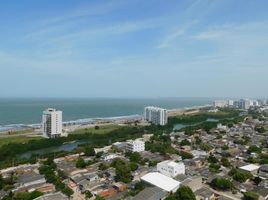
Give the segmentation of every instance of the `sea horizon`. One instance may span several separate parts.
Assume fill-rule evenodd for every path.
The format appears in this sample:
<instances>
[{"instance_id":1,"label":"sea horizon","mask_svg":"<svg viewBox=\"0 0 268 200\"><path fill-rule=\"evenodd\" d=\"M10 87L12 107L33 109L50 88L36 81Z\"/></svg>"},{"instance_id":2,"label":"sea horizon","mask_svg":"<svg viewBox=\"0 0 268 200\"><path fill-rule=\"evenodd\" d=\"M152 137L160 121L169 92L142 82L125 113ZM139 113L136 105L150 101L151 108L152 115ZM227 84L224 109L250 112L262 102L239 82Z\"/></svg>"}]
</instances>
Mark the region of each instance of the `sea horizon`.
<instances>
[{"instance_id":1,"label":"sea horizon","mask_svg":"<svg viewBox=\"0 0 268 200\"><path fill-rule=\"evenodd\" d=\"M216 98L186 97L169 97L147 98L130 98L92 97L90 98L0 98L0 128L2 127L9 126L38 124L40 123L43 110L50 107L63 111L63 121L66 122L86 119L101 118L125 117L127 116L142 115L145 106L157 106L169 109L185 108L187 107L200 106L211 103Z\"/></svg>"}]
</instances>

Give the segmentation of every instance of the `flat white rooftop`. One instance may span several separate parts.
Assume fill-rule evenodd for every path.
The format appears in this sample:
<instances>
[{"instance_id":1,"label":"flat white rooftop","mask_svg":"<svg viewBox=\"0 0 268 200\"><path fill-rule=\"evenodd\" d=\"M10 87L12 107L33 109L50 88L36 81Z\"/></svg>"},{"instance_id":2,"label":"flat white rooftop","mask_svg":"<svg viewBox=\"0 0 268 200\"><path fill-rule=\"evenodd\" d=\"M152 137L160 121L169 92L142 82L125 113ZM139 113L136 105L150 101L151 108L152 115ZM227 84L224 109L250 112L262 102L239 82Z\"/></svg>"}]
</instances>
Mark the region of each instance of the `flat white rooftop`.
<instances>
[{"instance_id":1,"label":"flat white rooftop","mask_svg":"<svg viewBox=\"0 0 268 200\"><path fill-rule=\"evenodd\" d=\"M180 182L173 179L160 173L156 172L152 172L147 174L142 177L141 176L141 181L142 180L150 184L158 187L166 191L171 192L171 191L174 192L179 188L180 184Z\"/></svg>"},{"instance_id":2,"label":"flat white rooftop","mask_svg":"<svg viewBox=\"0 0 268 200\"><path fill-rule=\"evenodd\" d=\"M253 164L248 164L250 165L246 165L238 168L240 169L251 172L252 171L258 170L260 167L260 166Z\"/></svg>"}]
</instances>

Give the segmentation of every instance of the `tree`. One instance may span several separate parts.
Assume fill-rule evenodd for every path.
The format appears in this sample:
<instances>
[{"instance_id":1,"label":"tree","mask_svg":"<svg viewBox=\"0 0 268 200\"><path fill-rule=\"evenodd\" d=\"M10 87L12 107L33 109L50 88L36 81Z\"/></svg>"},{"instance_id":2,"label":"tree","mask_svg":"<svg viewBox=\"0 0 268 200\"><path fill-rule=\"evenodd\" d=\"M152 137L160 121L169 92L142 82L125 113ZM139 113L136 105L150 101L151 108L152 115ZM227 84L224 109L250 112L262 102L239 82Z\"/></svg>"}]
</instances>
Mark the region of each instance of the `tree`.
<instances>
[{"instance_id":1,"label":"tree","mask_svg":"<svg viewBox=\"0 0 268 200\"><path fill-rule=\"evenodd\" d=\"M205 143L201 143L200 147L202 151L203 150L207 152L211 150L212 150L212 148L209 144Z\"/></svg>"},{"instance_id":2,"label":"tree","mask_svg":"<svg viewBox=\"0 0 268 200\"><path fill-rule=\"evenodd\" d=\"M222 150L228 150L229 148L229 146L227 145L223 145L222 148Z\"/></svg>"},{"instance_id":3,"label":"tree","mask_svg":"<svg viewBox=\"0 0 268 200\"><path fill-rule=\"evenodd\" d=\"M141 161L141 159L142 159L140 154L137 152L133 152L135 153L131 153L129 157L130 161L133 162L137 163Z\"/></svg>"},{"instance_id":4,"label":"tree","mask_svg":"<svg viewBox=\"0 0 268 200\"><path fill-rule=\"evenodd\" d=\"M224 167L230 167L231 165L231 164L228 159L229 158L223 157L222 156L221 163Z\"/></svg>"},{"instance_id":5,"label":"tree","mask_svg":"<svg viewBox=\"0 0 268 200\"><path fill-rule=\"evenodd\" d=\"M100 158L104 153L105 152L99 152L96 154L96 158Z\"/></svg>"},{"instance_id":6,"label":"tree","mask_svg":"<svg viewBox=\"0 0 268 200\"><path fill-rule=\"evenodd\" d=\"M190 145L192 144L186 139L185 139L181 141L180 144L181 146Z\"/></svg>"},{"instance_id":7,"label":"tree","mask_svg":"<svg viewBox=\"0 0 268 200\"><path fill-rule=\"evenodd\" d=\"M95 154L94 148L89 146L86 146L85 148L85 152L84 152L86 156L94 156Z\"/></svg>"},{"instance_id":8,"label":"tree","mask_svg":"<svg viewBox=\"0 0 268 200\"><path fill-rule=\"evenodd\" d=\"M98 195L96 195L95 200L106 200L104 198Z\"/></svg>"},{"instance_id":9,"label":"tree","mask_svg":"<svg viewBox=\"0 0 268 200\"><path fill-rule=\"evenodd\" d=\"M45 162L44 160L44 165L48 165L49 166L53 169L56 169L57 166L56 165L54 162L54 160L52 156L49 156Z\"/></svg>"},{"instance_id":10,"label":"tree","mask_svg":"<svg viewBox=\"0 0 268 200\"><path fill-rule=\"evenodd\" d=\"M124 165L126 166L117 167L116 170L116 179L125 183L127 183L131 182L132 179L131 170L128 166Z\"/></svg>"},{"instance_id":11,"label":"tree","mask_svg":"<svg viewBox=\"0 0 268 200\"><path fill-rule=\"evenodd\" d=\"M43 195L43 193L38 191L34 191L30 193L31 199L36 199L38 197Z\"/></svg>"},{"instance_id":12,"label":"tree","mask_svg":"<svg viewBox=\"0 0 268 200\"><path fill-rule=\"evenodd\" d=\"M247 151L248 155L249 154L254 152L255 153L261 153L262 152L262 148L259 147L255 145L252 145L252 147L251 145Z\"/></svg>"},{"instance_id":13,"label":"tree","mask_svg":"<svg viewBox=\"0 0 268 200\"><path fill-rule=\"evenodd\" d=\"M211 155L208 157L208 162L211 163L218 163L218 160L215 156Z\"/></svg>"},{"instance_id":14,"label":"tree","mask_svg":"<svg viewBox=\"0 0 268 200\"><path fill-rule=\"evenodd\" d=\"M32 200L37 198L38 197L43 195L43 193L38 191L35 191L31 192L19 192L15 193L15 195L9 199L16 200Z\"/></svg>"},{"instance_id":15,"label":"tree","mask_svg":"<svg viewBox=\"0 0 268 200\"><path fill-rule=\"evenodd\" d=\"M86 198L89 199L94 196L92 194L91 192L87 190L85 193Z\"/></svg>"},{"instance_id":16,"label":"tree","mask_svg":"<svg viewBox=\"0 0 268 200\"><path fill-rule=\"evenodd\" d=\"M99 170L103 171L109 168L109 166L107 164L101 163L100 164L98 167Z\"/></svg>"},{"instance_id":17,"label":"tree","mask_svg":"<svg viewBox=\"0 0 268 200\"><path fill-rule=\"evenodd\" d=\"M186 186L182 186L176 191L175 196L176 196L178 200L194 200L196 199L194 194L190 187Z\"/></svg>"},{"instance_id":18,"label":"tree","mask_svg":"<svg viewBox=\"0 0 268 200\"><path fill-rule=\"evenodd\" d=\"M83 158L79 158L76 162L76 167L79 168L85 168L87 164L86 163Z\"/></svg>"},{"instance_id":19,"label":"tree","mask_svg":"<svg viewBox=\"0 0 268 200\"><path fill-rule=\"evenodd\" d=\"M67 186L62 190L62 194L63 193L69 197L74 193L72 189L71 189Z\"/></svg>"},{"instance_id":20,"label":"tree","mask_svg":"<svg viewBox=\"0 0 268 200\"><path fill-rule=\"evenodd\" d=\"M135 190L142 191L145 187L144 183L140 181L141 182L137 182L135 185Z\"/></svg>"},{"instance_id":21,"label":"tree","mask_svg":"<svg viewBox=\"0 0 268 200\"><path fill-rule=\"evenodd\" d=\"M65 172L65 171L59 169L57 172L59 177L62 179L66 179L68 177L66 173Z\"/></svg>"},{"instance_id":22,"label":"tree","mask_svg":"<svg viewBox=\"0 0 268 200\"><path fill-rule=\"evenodd\" d=\"M228 190L233 188L233 185L231 181L227 179L223 178L216 178L212 180L210 184L214 189L223 190L223 191Z\"/></svg>"},{"instance_id":23,"label":"tree","mask_svg":"<svg viewBox=\"0 0 268 200\"><path fill-rule=\"evenodd\" d=\"M5 183L3 178L1 174L0 175L0 190L4 187Z\"/></svg>"},{"instance_id":24,"label":"tree","mask_svg":"<svg viewBox=\"0 0 268 200\"><path fill-rule=\"evenodd\" d=\"M180 151L179 154L182 158L183 159L192 159L193 157L194 156L190 153L184 151Z\"/></svg>"},{"instance_id":25,"label":"tree","mask_svg":"<svg viewBox=\"0 0 268 200\"><path fill-rule=\"evenodd\" d=\"M228 174L233 177L233 179L237 181L242 183L251 178L252 178L252 174L251 173L240 170L233 168L234 169L230 170Z\"/></svg>"},{"instance_id":26,"label":"tree","mask_svg":"<svg viewBox=\"0 0 268 200\"><path fill-rule=\"evenodd\" d=\"M216 163L212 163L209 165L209 169L211 172L215 172L216 173L220 171L220 167L222 167L218 164Z\"/></svg>"},{"instance_id":27,"label":"tree","mask_svg":"<svg viewBox=\"0 0 268 200\"><path fill-rule=\"evenodd\" d=\"M190 187L186 186L182 186L173 194L169 195L166 199L169 200L196 200L195 196L193 192Z\"/></svg>"},{"instance_id":28,"label":"tree","mask_svg":"<svg viewBox=\"0 0 268 200\"><path fill-rule=\"evenodd\" d=\"M252 191L248 191L250 192L245 192L244 195L244 200L258 200L259 199L259 195L256 193Z\"/></svg>"},{"instance_id":29,"label":"tree","mask_svg":"<svg viewBox=\"0 0 268 200\"><path fill-rule=\"evenodd\" d=\"M130 162L128 165L132 172L133 171L134 171L138 169L138 164L134 162Z\"/></svg>"},{"instance_id":30,"label":"tree","mask_svg":"<svg viewBox=\"0 0 268 200\"><path fill-rule=\"evenodd\" d=\"M264 127L262 126L258 126L260 127L256 127L255 130L260 133L264 133L266 131Z\"/></svg>"}]
</instances>

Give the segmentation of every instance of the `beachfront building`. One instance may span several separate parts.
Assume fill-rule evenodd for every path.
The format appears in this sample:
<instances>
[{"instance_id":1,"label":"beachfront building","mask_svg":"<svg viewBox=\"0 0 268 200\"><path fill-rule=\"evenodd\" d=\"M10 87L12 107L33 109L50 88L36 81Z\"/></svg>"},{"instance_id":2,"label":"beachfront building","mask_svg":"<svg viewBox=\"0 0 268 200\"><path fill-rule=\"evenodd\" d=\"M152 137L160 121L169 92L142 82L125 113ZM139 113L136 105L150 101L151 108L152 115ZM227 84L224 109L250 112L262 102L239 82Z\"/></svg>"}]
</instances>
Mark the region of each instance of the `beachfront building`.
<instances>
[{"instance_id":1,"label":"beachfront building","mask_svg":"<svg viewBox=\"0 0 268 200\"><path fill-rule=\"evenodd\" d=\"M160 172L160 173L173 178L174 177L175 177L179 174L185 174L185 167L184 163L180 162L178 163L173 161L167 160L162 162L161 162L157 164L157 171Z\"/></svg>"},{"instance_id":2,"label":"beachfront building","mask_svg":"<svg viewBox=\"0 0 268 200\"><path fill-rule=\"evenodd\" d=\"M228 101L226 100L215 100L213 103L214 107L217 108L223 108L228 106Z\"/></svg>"},{"instance_id":3,"label":"beachfront building","mask_svg":"<svg viewBox=\"0 0 268 200\"><path fill-rule=\"evenodd\" d=\"M126 147L127 145L127 151L134 152L141 152L145 151L145 142L140 140L130 140L132 141L128 141Z\"/></svg>"},{"instance_id":4,"label":"beachfront building","mask_svg":"<svg viewBox=\"0 0 268 200\"><path fill-rule=\"evenodd\" d=\"M145 120L152 123L157 125L161 125L163 126L167 124L168 120L168 114L166 109L150 106L149 107L145 107L144 112L144 116Z\"/></svg>"},{"instance_id":5,"label":"beachfront building","mask_svg":"<svg viewBox=\"0 0 268 200\"><path fill-rule=\"evenodd\" d=\"M52 108L48 108L47 110L43 111L42 120L42 128L43 136L47 138L53 138L60 137L62 134L62 111L57 110Z\"/></svg>"}]
</instances>

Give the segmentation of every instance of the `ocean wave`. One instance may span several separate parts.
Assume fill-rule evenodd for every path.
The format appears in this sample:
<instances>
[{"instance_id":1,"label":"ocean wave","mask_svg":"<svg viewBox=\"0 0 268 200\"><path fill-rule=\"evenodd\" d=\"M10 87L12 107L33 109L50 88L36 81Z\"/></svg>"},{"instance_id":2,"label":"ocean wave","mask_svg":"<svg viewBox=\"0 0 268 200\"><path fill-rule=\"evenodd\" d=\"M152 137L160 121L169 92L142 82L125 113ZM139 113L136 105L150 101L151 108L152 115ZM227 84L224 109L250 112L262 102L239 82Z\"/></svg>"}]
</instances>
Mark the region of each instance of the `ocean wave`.
<instances>
[{"instance_id":1,"label":"ocean wave","mask_svg":"<svg viewBox=\"0 0 268 200\"><path fill-rule=\"evenodd\" d=\"M129 120L141 119L142 116L137 114L134 115L119 116L109 117L101 117L87 118L74 120L66 121L63 122L63 125L75 124L79 125L80 124L93 124L98 121L101 120L114 122L112 121ZM37 123L33 124L14 124L4 125L0 125L0 132L9 131L16 131L32 128L41 128L41 123Z\"/></svg>"}]
</instances>

